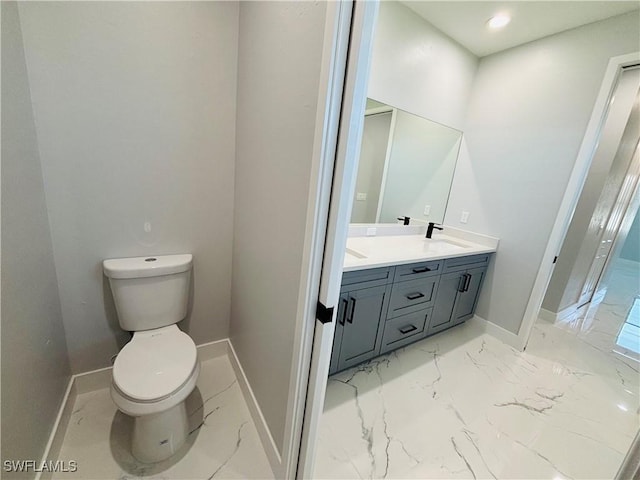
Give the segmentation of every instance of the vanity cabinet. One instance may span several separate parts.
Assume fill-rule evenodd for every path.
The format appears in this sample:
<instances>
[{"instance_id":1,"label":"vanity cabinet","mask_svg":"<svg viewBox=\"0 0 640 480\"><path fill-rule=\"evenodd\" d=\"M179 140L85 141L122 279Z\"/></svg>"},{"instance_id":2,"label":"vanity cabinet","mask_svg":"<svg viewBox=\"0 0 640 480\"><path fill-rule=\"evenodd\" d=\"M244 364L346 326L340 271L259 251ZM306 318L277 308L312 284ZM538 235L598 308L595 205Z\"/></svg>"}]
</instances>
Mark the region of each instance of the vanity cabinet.
<instances>
[{"instance_id":1,"label":"vanity cabinet","mask_svg":"<svg viewBox=\"0 0 640 480\"><path fill-rule=\"evenodd\" d=\"M473 316L491 254L482 254L456 258L374 269L346 272L343 277L329 374L351 367L376 356L404 346L461 323Z\"/></svg>"}]
</instances>

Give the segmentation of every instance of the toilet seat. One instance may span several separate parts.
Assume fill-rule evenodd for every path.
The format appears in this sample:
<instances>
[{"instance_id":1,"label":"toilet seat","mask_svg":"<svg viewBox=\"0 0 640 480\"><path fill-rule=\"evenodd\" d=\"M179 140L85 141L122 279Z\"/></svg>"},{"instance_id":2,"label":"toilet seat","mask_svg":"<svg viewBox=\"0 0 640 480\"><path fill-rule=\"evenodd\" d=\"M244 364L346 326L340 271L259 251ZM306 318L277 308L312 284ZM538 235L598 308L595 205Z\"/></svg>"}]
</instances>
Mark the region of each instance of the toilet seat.
<instances>
[{"instance_id":1,"label":"toilet seat","mask_svg":"<svg viewBox=\"0 0 640 480\"><path fill-rule=\"evenodd\" d=\"M166 327L134 333L133 339L123 348L116 358L113 369L113 386L125 397L132 401L144 403L157 402L170 396L181 388L191 379L198 364L196 347L192 339L175 325L171 325Z\"/></svg>"}]
</instances>

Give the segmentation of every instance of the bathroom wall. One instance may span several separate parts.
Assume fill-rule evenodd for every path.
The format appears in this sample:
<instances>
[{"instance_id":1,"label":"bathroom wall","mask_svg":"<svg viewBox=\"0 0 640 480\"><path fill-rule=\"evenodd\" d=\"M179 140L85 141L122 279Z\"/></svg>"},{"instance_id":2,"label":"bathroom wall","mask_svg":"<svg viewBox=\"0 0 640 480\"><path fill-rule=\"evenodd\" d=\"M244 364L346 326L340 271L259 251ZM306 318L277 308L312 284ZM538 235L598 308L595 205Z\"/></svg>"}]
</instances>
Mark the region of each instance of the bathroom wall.
<instances>
[{"instance_id":1,"label":"bathroom wall","mask_svg":"<svg viewBox=\"0 0 640 480\"><path fill-rule=\"evenodd\" d=\"M193 295L189 316L181 325L198 344L227 337L230 309L234 182L236 73L237 69L238 4L234 2L23 2L19 7L53 242L62 309L73 373L109 366L111 357L130 337L119 329L107 280L102 274L101 261L107 258L190 252L194 254Z\"/></svg>"},{"instance_id":2,"label":"bathroom wall","mask_svg":"<svg viewBox=\"0 0 640 480\"><path fill-rule=\"evenodd\" d=\"M70 377L70 371L59 299L42 175L17 8L15 2L1 2L1 55L2 83L1 98L2 108L1 129L2 142L1 201L2 234L1 287L2 292L1 383L2 460L40 460L42 456ZM34 473L12 474L3 471L2 478L32 478Z\"/></svg>"},{"instance_id":3,"label":"bathroom wall","mask_svg":"<svg viewBox=\"0 0 640 480\"><path fill-rule=\"evenodd\" d=\"M381 2L375 32L368 92L368 97L459 130L463 130L468 101L478 63L477 57L427 22L407 7L397 2Z\"/></svg>"},{"instance_id":4,"label":"bathroom wall","mask_svg":"<svg viewBox=\"0 0 640 480\"><path fill-rule=\"evenodd\" d=\"M240 8L240 25L238 78L233 279L230 337L277 446L282 451L292 363L293 347L303 263L303 250L319 84L326 6L325 2L242 2Z\"/></svg>"},{"instance_id":5,"label":"bathroom wall","mask_svg":"<svg viewBox=\"0 0 640 480\"><path fill-rule=\"evenodd\" d=\"M604 75L610 57L637 51L640 40L638 12L633 12L565 32L482 58L479 67L469 105L467 121L464 130L469 155L459 159L445 220L447 224L500 237L500 247L477 309L478 315L514 333L518 332L539 266ZM468 224L461 224L459 220L462 209L470 212Z\"/></svg>"}]
</instances>

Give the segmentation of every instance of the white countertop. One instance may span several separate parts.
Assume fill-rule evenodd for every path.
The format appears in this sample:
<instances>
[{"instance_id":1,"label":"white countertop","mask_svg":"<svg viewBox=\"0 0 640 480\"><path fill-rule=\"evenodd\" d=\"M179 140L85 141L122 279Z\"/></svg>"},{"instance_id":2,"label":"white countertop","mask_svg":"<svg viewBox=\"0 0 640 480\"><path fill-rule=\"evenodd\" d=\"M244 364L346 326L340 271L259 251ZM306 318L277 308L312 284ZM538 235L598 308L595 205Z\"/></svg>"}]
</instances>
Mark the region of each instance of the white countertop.
<instances>
[{"instance_id":1,"label":"white countertop","mask_svg":"<svg viewBox=\"0 0 640 480\"><path fill-rule=\"evenodd\" d=\"M433 234L433 239L426 239L424 234L361 236L352 236L347 239L347 246L343 266L343 271L350 271L418 262L493 252L497 250L499 240L496 238L465 231L445 226L446 234Z\"/></svg>"}]
</instances>

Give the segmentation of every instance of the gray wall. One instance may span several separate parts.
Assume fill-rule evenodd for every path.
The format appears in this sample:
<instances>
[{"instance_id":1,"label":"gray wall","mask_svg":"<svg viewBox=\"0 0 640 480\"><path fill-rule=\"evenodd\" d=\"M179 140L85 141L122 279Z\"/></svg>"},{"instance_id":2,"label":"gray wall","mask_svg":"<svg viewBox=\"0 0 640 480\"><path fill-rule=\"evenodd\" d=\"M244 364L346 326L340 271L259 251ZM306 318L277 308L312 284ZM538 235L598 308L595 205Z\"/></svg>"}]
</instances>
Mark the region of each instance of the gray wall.
<instances>
[{"instance_id":1,"label":"gray wall","mask_svg":"<svg viewBox=\"0 0 640 480\"><path fill-rule=\"evenodd\" d=\"M385 1L380 4L378 20L376 25L368 90L369 97L389 105L462 131L478 61L477 57L438 30L407 7L397 2Z\"/></svg>"},{"instance_id":2,"label":"gray wall","mask_svg":"<svg viewBox=\"0 0 640 480\"><path fill-rule=\"evenodd\" d=\"M539 266L604 75L609 59L614 56L637 51L640 39L638 13L634 12L572 30L483 58L480 63L469 107L465 133L469 156L459 158L445 220L449 225L500 237L500 247L478 305L478 315L514 333L519 330ZM461 210L470 211L468 224L459 223Z\"/></svg>"},{"instance_id":3,"label":"gray wall","mask_svg":"<svg viewBox=\"0 0 640 480\"><path fill-rule=\"evenodd\" d=\"M1 310L2 326L1 349L2 459L27 459L40 460L70 376L70 372L63 326L42 176L18 15L16 4L12 2L1 2L2 112L1 125L2 147L1 198L2 238L1 284L2 296ZM2 478L28 478L34 475L11 475L3 472Z\"/></svg>"},{"instance_id":4,"label":"gray wall","mask_svg":"<svg viewBox=\"0 0 640 480\"><path fill-rule=\"evenodd\" d=\"M312 153L326 5L322 2L242 2L240 9L240 26L238 79L234 238L231 339L277 445L282 450L288 398L301 271Z\"/></svg>"},{"instance_id":5,"label":"gray wall","mask_svg":"<svg viewBox=\"0 0 640 480\"><path fill-rule=\"evenodd\" d=\"M182 326L198 344L227 337L230 311L235 117L237 54L238 4L233 2L24 2L19 6L49 212L62 308L73 373L109 366L110 358L129 337L119 329L108 285L100 269L104 258L190 252L194 254L194 293L190 314Z\"/></svg>"}]
</instances>

